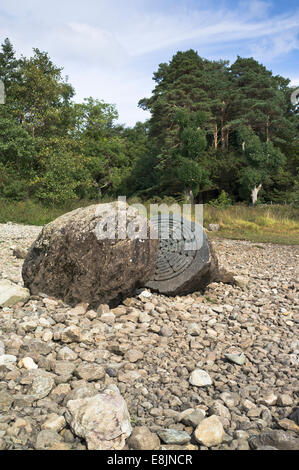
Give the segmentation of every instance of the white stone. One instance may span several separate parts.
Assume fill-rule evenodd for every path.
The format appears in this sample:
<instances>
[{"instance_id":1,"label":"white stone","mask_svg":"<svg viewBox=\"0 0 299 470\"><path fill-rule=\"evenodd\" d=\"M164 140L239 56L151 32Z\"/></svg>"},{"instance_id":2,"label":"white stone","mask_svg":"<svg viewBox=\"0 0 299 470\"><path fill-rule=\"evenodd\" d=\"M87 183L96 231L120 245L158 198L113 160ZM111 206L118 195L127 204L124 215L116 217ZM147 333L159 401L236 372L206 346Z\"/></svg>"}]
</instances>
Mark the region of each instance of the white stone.
<instances>
[{"instance_id":1,"label":"white stone","mask_svg":"<svg viewBox=\"0 0 299 470\"><path fill-rule=\"evenodd\" d=\"M215 446L220 445L223 441L225 434L223 426L221 422L217 416L214 415L210 417L205 419L199 424L194 433L194 436L197 442L207 447L211 447Z\"/></svg>"},{"instance_id":2,"label":"white stone","mask_svg":"<svg viewBox=\"0 0 299 470\"><path fill-rule=\"evenodd\" d=\"M148 299L152 297L152 294L151 293L147 291L144 291L139 294L139 297L142 301L142 298Z\"/></svg>"},{"instance_id":3,"label":"white stone","mask_svg":"<svg viewBox=\"0 0 299 470\"><path fill-rule=\"evenodd\" d=\"M0 366L14 366L17 361L17 360L16 356L12 355L5 355L5 354L0 356Z\"/></svg>"},{"instance_id":4,"label":"white stone","mask_svg":"<svg viewBox=\"0 0 299 470\"><path fill-rule=\"evenodd\" d=\"M200 326L196 323L190 323L188 326L187 330L187 334L188 334L192 336L199 336L201 332Z\"/></svg>"},{"instance_id":5,"label":"white stone","mask_svg":"<svg viewBox=\"0 0 299 470\"><path fill-rule=\"evenodd\" d=\"M18 366L20 368L24 368L28 370L31 370L38 369L38 365L34 362L32 358L28 357L26 357L19 361Z\"/></svg>"},{"instance_id":6,"label":"white stone","mask_svg":"<svg viewBox=\"0 0 299 470\"><path fill-rule=\"evenodd\" d=\"M23 288L18 285L13 283L8 280L0 280L0 307L10 307L14 305L19 302L25 302L30 298L30 293L28 289Z\"/></svg>"},{"instance_id":7,"label":"white stone","mask_svg":"<svg viewBox=\"0 0 299 470\"><path fill-rule=\"evenodd\" d=\"M191 385L200 387L213 385L212 384L212 380L209 374L205 371L200 369L197 369L192 372L190 376L189 381Z\"/></svg>"},{"instance_id":8,"label":"white stone","mask_svg":"<svg viewBox=\"0 0 299 470\"><path fill-rule=\"evenodd\" d=\"M43 341L48 342L52 340L53 339L53 335L52 331L48 330L49 331L45 331L43 335Z\"/></svg>"}]
</instances>

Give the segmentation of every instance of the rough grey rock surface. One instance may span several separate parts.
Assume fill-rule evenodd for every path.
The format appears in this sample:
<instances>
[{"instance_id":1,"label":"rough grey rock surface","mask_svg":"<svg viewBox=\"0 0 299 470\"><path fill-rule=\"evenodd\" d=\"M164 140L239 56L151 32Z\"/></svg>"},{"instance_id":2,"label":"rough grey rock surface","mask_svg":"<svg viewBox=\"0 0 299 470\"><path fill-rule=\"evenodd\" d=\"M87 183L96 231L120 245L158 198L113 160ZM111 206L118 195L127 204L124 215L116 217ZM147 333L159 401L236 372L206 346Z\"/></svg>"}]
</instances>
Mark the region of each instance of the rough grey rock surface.
<instances>
[{"instance_id":1,"label":"rough grey rock surface","mask_svg":"<svg viewBox=\"0 0 299 470\"><path fill-rule=\"evenodd\" d=\"M74 306L79 303L86 302L95 307L102 303L118 303L124 298L130 295L138 287L144 285L154 272L157 256L157 247L158 241L150 237L150 225L145 218L141 217L136 209L121 202L93 205L86 208L81 208L63 215L43 228L42 232L31 248L24 264L22 272L25 286L34 294L42 293L54 296ZM118 237L121 223L127 230L135 223L144 223L146 239L128 237L124 239ZM103 224L103 231L106 230L106 238L100 238L98 234L98 224ZM113 213L118 220L114 226ZM115 234L110 232L115 229ZM104 220L108 222L106 227Z\"/></svg>"}]
</instances>

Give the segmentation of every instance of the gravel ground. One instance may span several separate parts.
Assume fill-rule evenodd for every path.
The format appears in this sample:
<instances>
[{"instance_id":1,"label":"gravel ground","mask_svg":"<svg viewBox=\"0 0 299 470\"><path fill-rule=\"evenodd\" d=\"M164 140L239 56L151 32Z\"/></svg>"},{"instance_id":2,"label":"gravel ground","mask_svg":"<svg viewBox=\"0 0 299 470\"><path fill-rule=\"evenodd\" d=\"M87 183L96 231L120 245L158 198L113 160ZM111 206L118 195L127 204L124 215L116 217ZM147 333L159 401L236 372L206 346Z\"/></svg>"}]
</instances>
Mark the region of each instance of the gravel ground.
<instances>
[{"instance_id":1,"label":"gravel ground","mask_svg":"<svg viewBox=\"0 0 299 470\"><path fill-rule=\"evenodd\" d=\"M203 296L200 292L189 296L172 298L154 294L137 295L114 310L102 305L96 313L83 304L73 309L60 301L42 296L31 297L26 304L0 309L0 449L86 449L86 443L72 433L63 417L69 400L102 390L111 383L116 384L127 403L134 427L146 426L145 438L150 440L150 431L160 438L161 448L246 450L250 448L299 448L299 428L293 420L286 419L298 406L298 377L299 355L298 323L299 317L299 283L298 279L299 247L262 244L229 240L213 241L221 264L236 275L237 285L211 284ZM13 256L14 248L28 249L40 231L39 227L0 224L0 277L22 285L21 270L23 261ZM39 368L28 372L18 361L30 356ZM129 447L137 447L138 436L129 442ZM1 366L1 354L12 356ZM203 437L203 427L208 429L209 439ZM229 359L224 354L234 354Z\"/></svg>"}]
</instances>

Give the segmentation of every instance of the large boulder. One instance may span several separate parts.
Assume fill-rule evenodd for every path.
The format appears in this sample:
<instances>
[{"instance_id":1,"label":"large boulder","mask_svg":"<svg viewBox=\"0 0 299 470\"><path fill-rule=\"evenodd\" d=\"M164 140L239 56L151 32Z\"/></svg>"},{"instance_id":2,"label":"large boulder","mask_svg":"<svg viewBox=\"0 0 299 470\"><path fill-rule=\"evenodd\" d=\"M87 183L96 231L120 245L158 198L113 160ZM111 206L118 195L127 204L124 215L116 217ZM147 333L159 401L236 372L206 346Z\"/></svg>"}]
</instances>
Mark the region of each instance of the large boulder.
<instances>
[{"instance_id":1,"label":"large boulder","mask_svg":"<svg viewBox=\"0 0 299 470\"><path fill-rule=\"evenodd\" d=\"M153 228L146 218L142 217L137 210L123 202L116 202L108 204L93 205L86 208L81 208L66 214L44 227L41 233L31 248L24 263L22 273L25 286L35 295L42 293L62 299L71 306L84 302L95 308L100 304L109 304L113 307L124 298L133 294L136 288L144 285L154 272L157 259L158 241L149 235L153 232Z\"/></svg>"}]
</instances>

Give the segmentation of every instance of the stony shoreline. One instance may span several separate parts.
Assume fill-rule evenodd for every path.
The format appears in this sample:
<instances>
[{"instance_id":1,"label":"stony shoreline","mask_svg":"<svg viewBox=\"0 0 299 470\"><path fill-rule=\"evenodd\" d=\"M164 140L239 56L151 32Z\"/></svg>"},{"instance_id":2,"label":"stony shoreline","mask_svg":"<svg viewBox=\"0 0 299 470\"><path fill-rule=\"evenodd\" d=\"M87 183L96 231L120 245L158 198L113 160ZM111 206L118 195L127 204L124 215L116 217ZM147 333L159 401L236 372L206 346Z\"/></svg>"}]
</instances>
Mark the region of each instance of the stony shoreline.
<instances>
[{"instance_id":1,"label":"stony shoreline","mask_svg":"<svg viewBox=\"0 0 299 470\"><path fill-rule=\"evenodd\" d=\"M258 447L299 448L298 426L291 420L285 420L298 405L299 342L298 337L299 305L299 246L282 246L216 239L213 243L221 264L237 275L238 285L211 284L204 295L197 293L189 296L172 298L154 294L135 296L114 310L102 305L95 313L84 304L72 309L60 301L45 297L33 297L24 305L0 309L0 355L15 357L0 366L0 449L86 449L85 441L73 434L64 418L68 401L77 397L91 396L111 384L116 384L127 404L133 427L143 427L127 444L137 447L141 442L152 439L154 448L210 449L245 450ZM12 255L15 248L28 249L40 231L40 227L0 224L0 278L22 285L21 270L23 260ZM26 357L31 357L38 368L28 371L19 362ZM234 362L235 356L242 353L245 359L241 365ZM204 383L202 373L193 373L198 370L206 372ZM212 439L202 438L206 431ZM229 361L225 354L233 354Z\"/></svg>"}]
</instances>

